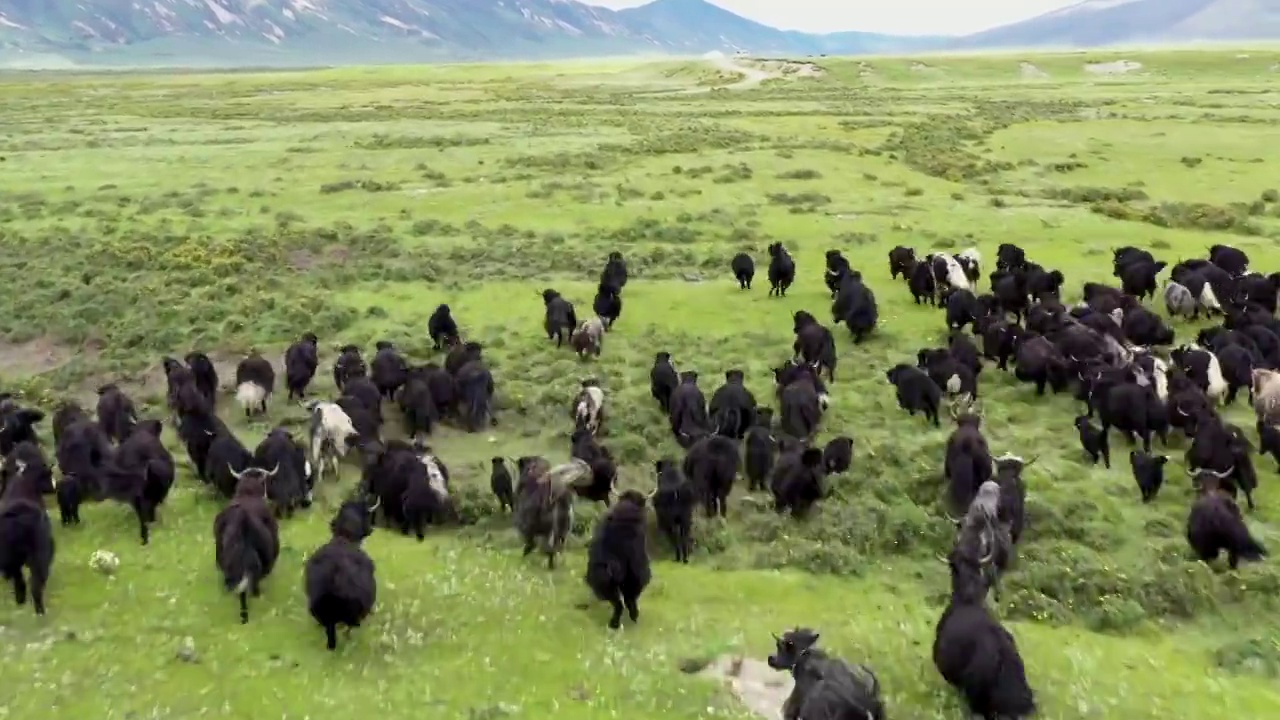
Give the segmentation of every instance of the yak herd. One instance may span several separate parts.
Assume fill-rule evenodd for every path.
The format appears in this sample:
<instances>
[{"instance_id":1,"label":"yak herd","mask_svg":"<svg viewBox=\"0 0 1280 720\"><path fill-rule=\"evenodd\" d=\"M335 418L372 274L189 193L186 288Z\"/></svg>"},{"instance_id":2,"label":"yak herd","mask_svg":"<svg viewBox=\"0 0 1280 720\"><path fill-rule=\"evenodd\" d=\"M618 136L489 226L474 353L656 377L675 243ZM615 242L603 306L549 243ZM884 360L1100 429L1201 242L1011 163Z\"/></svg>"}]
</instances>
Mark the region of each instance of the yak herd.
<instances>
[{"instance_id":1,"label":"yak herd","mask_svg":"<svg viewBox=\"0 0 1280 720\"><path fill-rule=\"evenodd\" d=\"M950 333L945 347L920 349L915 359L885 370L901 408L937 427L946 402L954 425L942 458L947 500L959 517L948 564L953 592L936 628L933 656L938 671L983 718L1026 716L1036 707L1014 639L985 604L988 590L999 596L1001 576L1013 561L1025 527L1023 472L1035 463L1010 453L993 456L982 429L979 384L985 361L1044 392L1071 392L1087 409L1073 420L1087 462L1111 466L1110 430L1119 430L1135 445L1128 458L1142 503L1156 501L1168 456L1153 454L1152 439L1179 429L1189 440L1185 466L1198 493L1187 518L1187 539L1197 557L1209 563L1225 551L1230 567L1267 554L1245 525L1236 497L1242 492L1251 510L1258 484L1248 437L1218 413L1243 390L1255 405L1259 449L1280 461L1280 276L1251 273L1244 252L1215 244L1206 259L1184 260L1171 267L1162 292L1169 318L1219 316L1223 324L1200 331L1194 343L1174 347L1174 329L1142 302L1161 293L1157 276L1169 266L1138 247L1114 249L1115 286L1085 282L1082 304L1062 304L1063 273L1034 263L1014 244L1001 244L987 293L980 291L981 257L977 250L924 255L902 245L889 252L890 277L904 281L915 303L940 309ZM358 628L376 603L375 564L360 546L378 521L423 540L427 526L457 521L447 466L425 441L447 419L472 432L493 424L494 379L479 342L464 341L448 305L439 305L428 321L429 336L444 362L412 365L390 341L378 342L367 364L358 346L341 346L332 368L336 400L307 397L319 365L318 338L309 332L289 347L282 358L288 397L308 408L305 438L275 427L251 450L217 416L219 380L214 363L203 353L164 359L169 417L197 478L227 502L213 522L215 558L225 589L238 595L241 621L278 559L280 523L311 504L314 488L352 452L360 457L361 481L331 520L332 539L308 557L304 584L310 612L335 650L337 627ZM608 506L589 543L585 582L612 610L609 628L640 617L638 602L652 576L644 538L649 504L678 562L689 562L696 506L709 518L727 516L727 501L740 470L752 491L769 492L774 511L804 517L831 493L828 478L852 467L855 441L846 435L813 447L837 370L837 346L832 329L804 310L794 313L794 358L774 369L776 407L759 405L740 370L729 369L708 403L695 371L678 371L669 351L655 353L650 389L685 457L657 459L651 492L618 491L616 463L605 442L607 395L597 379L584 380L571 405L570 460L557 466L537 456L492 462L491 489L523 540L525 556L540 547L554 570L580 499ZM132 401L117 385L98 389L96 418L72 401L57 407L51 418L57 481L35 433L46 414L0 394L0 569L21 605L29 592L40 615L54 556L54 537L43 496L54 494L63 526L78 525L80 504L110 499L133 508L143 545L175 478L175 461L160 439L165 420L139 418ZM816 648L817 632L798 627L780 637L768 664L797 680L784 717L884 717L879 683L870 668L849 664ZM551 288L542 292L547 338L585 358L598 357L622 311L628 266L619 252L609 254L588 319L580 321L573 303ZM873 339L879 320L876 296L840 251L827 251L824 281L831 295L832 326L845 323L855 345ZM254 350L235 369L234 398L248 418L266 413L277 382L273 364ZM780 242L768 246L769 295L783 297L796 280L796 263ZM384 401L399 408L408 440L383 438ZM750 291L756 262L744 252L730 262L740 289Z\"/></svg>"}]
</instances>

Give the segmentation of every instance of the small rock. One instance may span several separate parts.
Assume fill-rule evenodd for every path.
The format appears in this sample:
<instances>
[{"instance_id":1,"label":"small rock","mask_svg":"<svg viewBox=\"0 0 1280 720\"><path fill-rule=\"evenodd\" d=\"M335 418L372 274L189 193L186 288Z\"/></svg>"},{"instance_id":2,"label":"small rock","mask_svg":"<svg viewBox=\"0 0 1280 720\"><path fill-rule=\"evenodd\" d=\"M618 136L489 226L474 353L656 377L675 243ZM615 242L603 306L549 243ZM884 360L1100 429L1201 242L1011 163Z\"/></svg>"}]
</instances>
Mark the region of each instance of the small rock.
<instances>
[{"instance_id":1,"label":"small rock","mask_svg":"<svg viewBox=\"0 0 1280 720\"><path fill-rule=\"evenodd\" d=\"M188 635L182 641L176 653L176 658L184 662L193 663L198 662L198 655L195 648L194 639Z\"/></svg>"},{"instance_id":2,"label":"small rock","mask_svg":"<svg viewBox=\"0 0 1280 720\"><path fill-rule=\"evenodd\" d=\"M703 276L696 274L684 274L683 279L688 282L692 282L696 283L703 282Z\"/></svg>"}]
</instances>

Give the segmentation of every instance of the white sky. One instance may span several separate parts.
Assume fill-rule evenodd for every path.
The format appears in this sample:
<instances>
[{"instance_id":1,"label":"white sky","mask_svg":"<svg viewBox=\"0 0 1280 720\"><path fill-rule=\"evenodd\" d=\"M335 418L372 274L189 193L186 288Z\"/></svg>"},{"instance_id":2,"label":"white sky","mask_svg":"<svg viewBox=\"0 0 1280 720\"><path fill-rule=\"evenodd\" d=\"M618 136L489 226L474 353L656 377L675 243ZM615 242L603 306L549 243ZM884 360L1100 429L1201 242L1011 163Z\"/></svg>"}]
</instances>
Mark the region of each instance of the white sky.
<instances>
[{"instance_id":1,"label":"white sky","mask_svg":"<svg viewBox=\"0 0 1280 720\"><path fill-rule=\"evenodd\" d=\"M781 29L812 32L861 31L909 35L963 35L1022 20L1072 4L1078 0L891 0L879 2L853 2L837 0L708 0L741 16ZM644 4L648 0L584 0L591 4L617 9Z\"/></svg>"}]
</instances>

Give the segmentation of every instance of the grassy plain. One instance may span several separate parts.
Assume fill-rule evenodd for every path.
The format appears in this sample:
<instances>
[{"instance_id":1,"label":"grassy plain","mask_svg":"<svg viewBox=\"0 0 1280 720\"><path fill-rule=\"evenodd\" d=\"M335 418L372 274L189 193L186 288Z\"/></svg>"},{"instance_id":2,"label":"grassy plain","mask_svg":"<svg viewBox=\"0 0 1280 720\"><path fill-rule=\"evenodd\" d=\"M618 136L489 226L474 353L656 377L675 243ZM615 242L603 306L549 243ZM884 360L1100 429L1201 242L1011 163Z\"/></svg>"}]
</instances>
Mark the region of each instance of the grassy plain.
<instances>
[{"instance_id":1,"label":"grassy plain","mask_svg":"<svg viewBox=\"0 0 1280 720\"><path fill-rule=\"evenodd\" d=\"M443 300L492 359L499 390L496 441L444 429L434 444L462 485L470 527L435 531L423 545L383 530L367 542L381 581L375 616L333 655L305 611L300 572L306 555L324 540L340 489L283 529L283 557L246 627L218 586L209 531L218 506L184 470L148 548L137 546L130 512L114 505L88 509L82 528L61 530L46 619L0 601L0 718L335 717L346 712L476 718L749 717L724 690L676 670L681 659L732 651L763 657L773 631L801 623L819 628L828 647L878 670L893 719L961 718L962 706L932 668L929 645L948 577L934 558L951 535L939 505L942 431L899 413L882 371L945 336L941 313L912 305L905 287L887 277L886 250L900 243L926 251L1019 242L1035 260L1066 273L1071 300L1085 280L1109 280L1109 247L1142 244L1169 261L1200 255L1217 241L1247 249L1259 269L1279 266L1280 117L1276 52L1226 51L1125 55L1145 66L1131 75L1095 76L1083 64L1120 58L1079 54L1031 57L1039 76L1009 57L824 59L822 76L776 80L746 91L707 89L735 79L703 63L631 62L342 69L298 74L11 76L0 81L0 376L35 402L91 397L97 383L114 378L160 413L160 355L216 349L228 381L233 361L251 345L277 352L308 329L323 338L321 394L333 393L328 371L338 345L392 338L418 360L430 357L425 318ZM1264 717L1278 713L1280 574L1270 563L1221 573L1187 560L1182 528L1191 497L1175 439L1166 488L1153 505L1141 506L1119 441L1113 470L1082 465L1066 396L1044 399L990 367L981 382L992 448L1042 458L1028 474L1030 524L1000 610L1020 644L1047 720ZM848 432L858 440L855 466L815 518L800 525L735 500L728 524L702 523L693 564L677 567L661 542L641 624L607 632L602 609L580 610L583 541L597 513L585 507L568 561L556 573L520 559L516 537L486 495L489 455L567 454L567 404L580 377L597 375L608 389L614 422L606 442L622 461L623 484L649 488L651 461L678 452L646 387L651 354L664 348L714 390L724 369L743 368L758 399L772 398L770 368L789 355L793 311L828 315L821 254L840 247L877 291L883 325L875 340L857 349L840 333L840 364L823 438ZM539 289L554 286L586 310L607 251L622 250L632 266L623 315L600 361L585 366L541 338ZM793 249L801 278L785 300L765 298L764 246L776 238ZM1280 509L1271 462L1258 460L1263 489L1250 526L1280 548ZM743 249L758 257L757 289L740 293L728 272L729 257ZM91 551L117 552L122 568L110 579L88 568ZM270 422L301 423L301 411L277 401ZM253 444L269 425L235 423ZM1232 415L1253 427L1243 402Z\"/></svg>"}]
</instances>

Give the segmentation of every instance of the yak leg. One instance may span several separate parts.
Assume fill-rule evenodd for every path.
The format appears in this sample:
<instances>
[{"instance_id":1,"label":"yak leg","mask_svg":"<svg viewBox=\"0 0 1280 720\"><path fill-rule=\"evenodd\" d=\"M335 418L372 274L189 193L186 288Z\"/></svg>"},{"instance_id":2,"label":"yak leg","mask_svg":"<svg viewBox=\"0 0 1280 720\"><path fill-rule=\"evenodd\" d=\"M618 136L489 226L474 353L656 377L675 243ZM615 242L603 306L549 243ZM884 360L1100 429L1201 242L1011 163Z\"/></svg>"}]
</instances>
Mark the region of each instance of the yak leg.
<instances>
[{"instance_id":1,"label":"yak leg","mask_svg":"<svg viewBox=\"0 0 1280 720\"><path fill-rule=\"evenodd\" d=\"M623 610L623 603L616 594L608 600L612 609L611 617L608 623L609 629L618 629L621 625L621 617Z\"/></svg>"}]
</instances>

